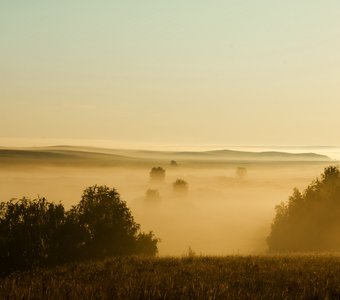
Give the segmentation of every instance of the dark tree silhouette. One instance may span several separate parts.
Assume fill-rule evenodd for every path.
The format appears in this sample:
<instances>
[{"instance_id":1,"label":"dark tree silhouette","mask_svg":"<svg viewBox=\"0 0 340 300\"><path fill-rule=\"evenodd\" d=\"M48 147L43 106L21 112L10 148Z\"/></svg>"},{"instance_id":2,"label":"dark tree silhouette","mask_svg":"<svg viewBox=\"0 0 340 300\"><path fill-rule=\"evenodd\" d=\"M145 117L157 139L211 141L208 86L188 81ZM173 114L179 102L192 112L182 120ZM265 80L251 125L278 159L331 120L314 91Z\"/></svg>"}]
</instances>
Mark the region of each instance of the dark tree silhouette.
<instances>
[{"instance_id":1,"label":"dark tree silhouette","mask_svg":"<svg viewBox=\"0 0 340 300\"><path fill-rule=\"evenodd\" d=\"M109 257L111 256L136 254L145 255L155 255L157 251L157 244L159 239L155 238L152 232L146 233L140 232L140 225L135 222L132 215L125 202L121 200L119 195L114 188L110 189L106 186L93 186L84 190L81 202L66 212L62 203L56 204L49 202L44 198L40 198L32 200L25 198L0 203L0 273L6 273L17 270L29 269L36 266L53 265L78 260Z\"/></svg>"},{"instance_id":2,"label":"dark tree silhouette","mask_svg":"<svg viewBox=\"0 0 340 300\"><path fill-rule=\"evenodd\" d=\"M302 192L295 188L292 195L287 202L282 203L276 207L276 215L272 224L270 234L267 240L270 251L283 252L338 251L340 250L340 172L338 167L331 166L326 168L320 179L315 180Z\"/></svg>"},{"instance_id":3,"label":"dark tree silhouette","mask_svg":"<svg viewBox=\"0 0 340 300\"><path fill-rule=\"evenodd\" d=\"M93 186L86 189L79 204L73 208L78 219L80 225L86 230L87 234L84 247L88 257L103 257L117 255L138 254L136 242L140 233L140 225L135 222L132 215L125 202L121 200L119 195L114 188L111 189L106 186ZM153 243L151 238L149 243Z\"/></svg>"},{"instance_id":4,"label":"dark tree silhouette","mask_svg":"<svg viewBox=\"0 0 340 300\"><path fill-rule=\"evenodd\" d=\"M44 198L40 198L32 200L25 198L17 200L12 200L0 203L0 261L1 271L4 272L15 270L25 269L31 266L36 266L52 262L59 261L58 252L62 243L61 233L65 224L65 211L62 204L56 204L49 202Z\"/></svg>"},{"instance_id":5,"label":"dark tree silhouette","mask_svg":"<svg viewBox=\"0 0 340 300\"><path fill-rule=\"evenodd\" d=\"M184 196L187 195L188 191L188 184L185 180L181 179L177 179L173 184L173 189L176 195L180 196Z\"/></svg>"},{"instance_id":6,"label":"dark tree silhouette","mask_svg":"<svg viewBox=\"0 0 340 300\"><path fill-rule=\"evenodd\" d=\"M160 239L154 237L153 231L148 233L139 233L137 237L136 238L136 253L147 256L153 256L158 252L157 243L160 242Z\"/></svg>"},{"instance_id":7,"label":"dark tree silhouette","mask_svg":"<svg viewBox=\"0 0 340 300\"><path fill-rule=\"evenodd\" d=\"M153 182L160 182L164 181L165 177L165 170L161 167L153 167L150 172L150 177Z\"/></svg>"},{"instance_id":8,"label":"dark tree silhouette","mask_svg":"<svg viewBox=\"0 0 340 300\"><path fill-rule=\"evenodd\" d=\"M178 164L175 160L171 160L170 163L170 165L174 167L178 166Z\"/></svg>"}]
</instances>

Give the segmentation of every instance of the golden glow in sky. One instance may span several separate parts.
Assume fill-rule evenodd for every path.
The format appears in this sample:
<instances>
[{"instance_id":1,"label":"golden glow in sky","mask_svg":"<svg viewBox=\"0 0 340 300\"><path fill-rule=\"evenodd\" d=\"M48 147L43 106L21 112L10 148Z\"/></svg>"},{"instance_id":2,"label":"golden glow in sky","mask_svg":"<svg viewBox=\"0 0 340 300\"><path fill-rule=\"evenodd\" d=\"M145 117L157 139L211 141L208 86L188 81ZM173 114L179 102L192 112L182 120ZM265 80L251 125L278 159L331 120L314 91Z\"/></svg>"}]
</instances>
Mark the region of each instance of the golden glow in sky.
<instances>
[{"instance_id":1,"label":"golden glow in sky","mask_svg":"<svg viewBox=\"0 0 340 300\"><path fill-rule=\"evenodd\" d=\"M32 140L109 140L123 145L138 144L166 144L301 145L338 145L338 129L340 125L340 1L256 1L27 1L1 1L0 6L0 103L1 107L0 130L0 141L13 139Z\"/></svg>"}]
</instances>

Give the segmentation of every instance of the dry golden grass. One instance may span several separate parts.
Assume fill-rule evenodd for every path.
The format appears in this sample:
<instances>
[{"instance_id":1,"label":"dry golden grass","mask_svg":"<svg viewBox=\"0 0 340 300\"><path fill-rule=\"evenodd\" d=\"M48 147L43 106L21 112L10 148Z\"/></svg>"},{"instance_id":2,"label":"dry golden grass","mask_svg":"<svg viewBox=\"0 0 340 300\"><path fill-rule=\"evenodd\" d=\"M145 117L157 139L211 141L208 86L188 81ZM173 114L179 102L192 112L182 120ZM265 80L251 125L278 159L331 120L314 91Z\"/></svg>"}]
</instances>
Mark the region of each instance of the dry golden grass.
<instances>
[{"instance_id":1,"label":"dry golden grass","mask_svg":"<svg viewBox=\"0 0 340 300\"><path fill-rule=\"evenodd\" d=\"M0 280L0 299L7 299L340 299L340 257L333 255L310 255L288 256L248 256L208 257L160 258L139 258L135 257L117 258L100 262L95 262L67 265L51 269L42 269L29 272L13 274Z\"/></svg>"}]
</instances>

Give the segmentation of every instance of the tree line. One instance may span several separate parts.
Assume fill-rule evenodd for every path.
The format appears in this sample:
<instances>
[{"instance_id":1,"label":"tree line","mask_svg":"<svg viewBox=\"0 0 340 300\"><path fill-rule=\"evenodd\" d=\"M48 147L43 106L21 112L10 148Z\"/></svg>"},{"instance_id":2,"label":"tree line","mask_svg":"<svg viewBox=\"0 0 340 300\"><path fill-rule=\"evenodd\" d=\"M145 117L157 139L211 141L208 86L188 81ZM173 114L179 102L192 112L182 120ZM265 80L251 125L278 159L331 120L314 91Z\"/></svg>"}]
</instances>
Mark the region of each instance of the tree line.
<instances>
[{"instance_id":1,"label":"tree line","mask_svg":"<svg viewBox=\"0 0 340 300\"><path fill-rule=\"evenodd\" d=\"M146 255L153 256L157 254L158 250L157 246L159 241L152 232L145 233L141 231L140 225L135 222L130 210L114 188L94 185L85 189L78 204L66 210L62 203L53 203L44 198L30 199L26 198L16 199L0 203L0 273L5 274L18 270L24 270L39 266L52 266L69 262L103 258L121 255ZM276 213L267 242L271 252L300 252L323 251L340 251L340 171L338 167L331 166L326 168L320 179L315 179L303 192L296 189L287 201L282 203L276 207ZM149 191L150 197L159 198L159 193ZM178 187L185 186L185 181L177 183ZM164 174L160 168L155 171Z\"/></svg>"},{"instance_id":2,"label":"tree line","mask_svg":"<svg viewBox=\"0 0 340 300\"><path fill-rule=\"evenodd\" d=\"M115 189L104 186L94 186L86 188L83 192L80 202L67 211L62 203L53 203L44 198L30 199L26 198L16 199L0 203L0 270L3 274L18 270L23 270L38 266L51 266L64 263L92 259L101 259L112 256L123 255L156 255L158 251L157 245L160 240L154 236L153 232L145 233L140 230L140 225L135 222L130 210Z\"/></svg>"},{"instance_id":3,"label":"tree line","mask_svg":"<svg viewBox=\"0 0 340 300\"><path fill-rule=\"evenodd\" d=\"M276 213L267 242L271 252L309 252L332 251L340 251L340 171L338 167L334 166L330 166L325 169L320 178L313 181L303 192L295 188L292 194L287 201L282 203L276 207Z\"/></svg>"}]
</instances>

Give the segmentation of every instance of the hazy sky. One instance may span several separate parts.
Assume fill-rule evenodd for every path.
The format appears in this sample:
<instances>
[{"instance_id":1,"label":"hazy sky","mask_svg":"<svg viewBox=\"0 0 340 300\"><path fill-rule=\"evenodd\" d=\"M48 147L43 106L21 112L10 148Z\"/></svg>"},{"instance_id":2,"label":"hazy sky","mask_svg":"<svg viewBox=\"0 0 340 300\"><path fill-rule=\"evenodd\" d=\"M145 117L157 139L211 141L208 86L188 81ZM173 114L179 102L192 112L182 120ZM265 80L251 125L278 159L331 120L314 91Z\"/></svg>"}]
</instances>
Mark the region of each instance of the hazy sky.
<instances>
[{"instance_id":1,"label":"hazy sky","mask_svg":"<svg viewBox=\"0 0 340 300\"><path fill-rule=\"evenodd\" d=\"M37 1L1 0L0 5L0 142L13 139L37 140L42 139L66 141L99 139L122 143L258 145L339 145L340 113L340 0L281 1L271 0L201 1L197 0L97 1Z\"/></svg>"}]
</instances>

